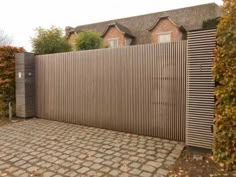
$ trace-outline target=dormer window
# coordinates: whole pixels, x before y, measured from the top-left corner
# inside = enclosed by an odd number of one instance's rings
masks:
[[[171,42],[171,32],[164,32],[156,34],[158,35],[157,38],[157,42],[160,43],[166,43]]]
[[[109,48],[117,48],[118,46],[118,39],[114,38],[115,39],[110,39],[109,42]]]

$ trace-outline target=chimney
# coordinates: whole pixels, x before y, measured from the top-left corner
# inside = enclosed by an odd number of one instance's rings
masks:
[[[71,32],[74,32],[74,28],[70,26],[66,26],[65,29],[65,33],[67,37]]]

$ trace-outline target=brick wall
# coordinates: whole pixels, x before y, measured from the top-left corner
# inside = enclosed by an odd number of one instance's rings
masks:
[[[184,38],[184,37],[183,33],[179,30],[179,28],[174,25],[169,19],[164,19],[160,21],[156,26],[150,33],[150,37],[151,43],[157,43],[157,39],[158,35],[156,34],[163,32],[171,32],[171,40],[172,42],[180,40]]]
[[[103,38],[103,42],[105,46],[108,46],[109,44],[109,39],[116,38],[118,38],[119,41],[118,42],[119,47],[124,46],[125,44],[125,36],[115,27],[110,27],[109,29]]]
[[[184,39],[186,38],[186,34],[179,30],[179,28],[172,23],[169,19],[162,19],[150,33],[150,43],[157,43],[157,39],[158,35],[156,34],[163,32],[171,32],[171,40],[172,42]],[[110,27],[109,29],[103,38],[103,44],[108,47],[109,45],[109,40],[113,38],[114,38],[118,39],[118,43],[119,47],[125,46],[125,36],[115,27]],[[75,38],[78,36],[74,34],[71,34],[68,40],[71,45],[74,46],[75,40]]]

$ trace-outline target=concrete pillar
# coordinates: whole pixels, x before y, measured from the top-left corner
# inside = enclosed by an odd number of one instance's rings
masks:
[[[34,117],[35,115],[35,75],[34,54],[25,52],[26,53],[18,53],[15,55],[16,65],[16,116],[18,117],[27,118]]]

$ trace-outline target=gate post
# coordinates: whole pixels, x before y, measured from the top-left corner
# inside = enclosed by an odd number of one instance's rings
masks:
[[[34,117],[35,115],[35,75],[34,54],[25,52],[23,53],[17,53],[15,56],[15,65],[16,77],[15,75],[16,83],[16,116],[18,117],[27,118]]]

